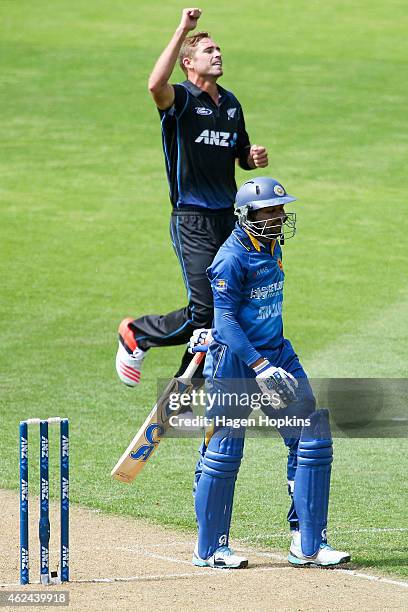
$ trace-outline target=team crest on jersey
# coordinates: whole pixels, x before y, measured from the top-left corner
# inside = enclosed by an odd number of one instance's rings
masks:
[[[198,115],[211,115],[213,111],[211,109],[204,107],[196,107],[196,109],[195,110]]]
[[[237,109],[238,108],[228,108],[227,111],[228,119],[233,119],[236,113]]]
[[[279,267],[282,272],[283,270],[283,264],[281,259],[279,258],[278,257],[277,264],[278,262],[278,267]]]
[[[278,196],[280,197],[285,195],[285,191],[281,185],[275,185],[274,188],[274,193]]]
[[[215,284],[216,289],[220,292],[226,292],[227,290],[228,284],[227,280],[223,279],[216,279]]]

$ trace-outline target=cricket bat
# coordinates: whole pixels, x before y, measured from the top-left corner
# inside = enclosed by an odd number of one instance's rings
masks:
[[[188,393],[192,390],[191,380],[199,365],[205,357],[206,352],[198,352],[194,356],[185,371],[180,377],[174,378],[169,383],[143,424],[111,472],[112,477],[122,482],[130,484],[143,468],[156,449],[166,431],[169,427],[169,420],[171,416],[178,414],[178,411],[170,410],[168,405],[170,395],[174,393],[181,394]]]

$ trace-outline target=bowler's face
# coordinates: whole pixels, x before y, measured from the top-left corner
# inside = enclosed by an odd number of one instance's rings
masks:
[[[198,76],[204,77],[211,76],[217,78],[223,74],[222,63],[222,58],[220,48],[211,38],[206,38],[201,40],[198,44],[188,67],[189,69],[193,69]]]

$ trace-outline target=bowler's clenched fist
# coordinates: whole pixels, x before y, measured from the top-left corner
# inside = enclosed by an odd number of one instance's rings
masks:
[[[268,154],[266,148],[262,146],[256,145],[252,145],[250,151],[250,156],[252,159],[253,163],[256,168],[263,168],[268,166]]]
[[[181,19],[180,26],[183,30],[188,31],[194,30],[196,28],[198,19],[200,18],[202,11],[198,8],[185,8],[182,13],[182,17]]]

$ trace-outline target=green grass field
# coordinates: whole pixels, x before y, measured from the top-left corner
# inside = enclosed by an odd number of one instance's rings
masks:
[[[168,234],[169,206],[157,114],[147,92],[147,78],[156,58],[177,25],[181,8],[178,2],[83,0],[1,2],[0,145],[1,394],[0,487],[18,488],[18,422],[21,418],[59,414],[71,418],[72,501],[112,513],[129,515],[183,528],[195,528],[191,484],[198,440],[166,441],[132,487],[113,482],[108,474],[155,400],[157,378],[173,374],[184,347],[151,351],[146,362],[143,385],[136,391],[121,387],[114,369],[117,324],[124,316],[169,311],[185,303],[185,290]],[[229,2],[205,1],[200,28],[209,30],[222,47],[225,69],[222,85],[233,90],[244,106],[250,140],[269,146],[270,172],[298,197],[298,235],[285,246],[286,295],[285,304],[286,335],[292,340],[307,371],[314,376],[406,377],[408,349],[407,218],[406,66],[408,54],[406,5],[401,0],[334,0],[330,2],[236,0],[233,12]],[[341,440],[336,441],[330,516],[331,542],[350,550],[359,565],[407,577],[407,439]],[[232,535],[252,544],[287,549],[284,445],[275,439],[249,439],[236,493]],[[249,176],[238,170],[237,181]]]

